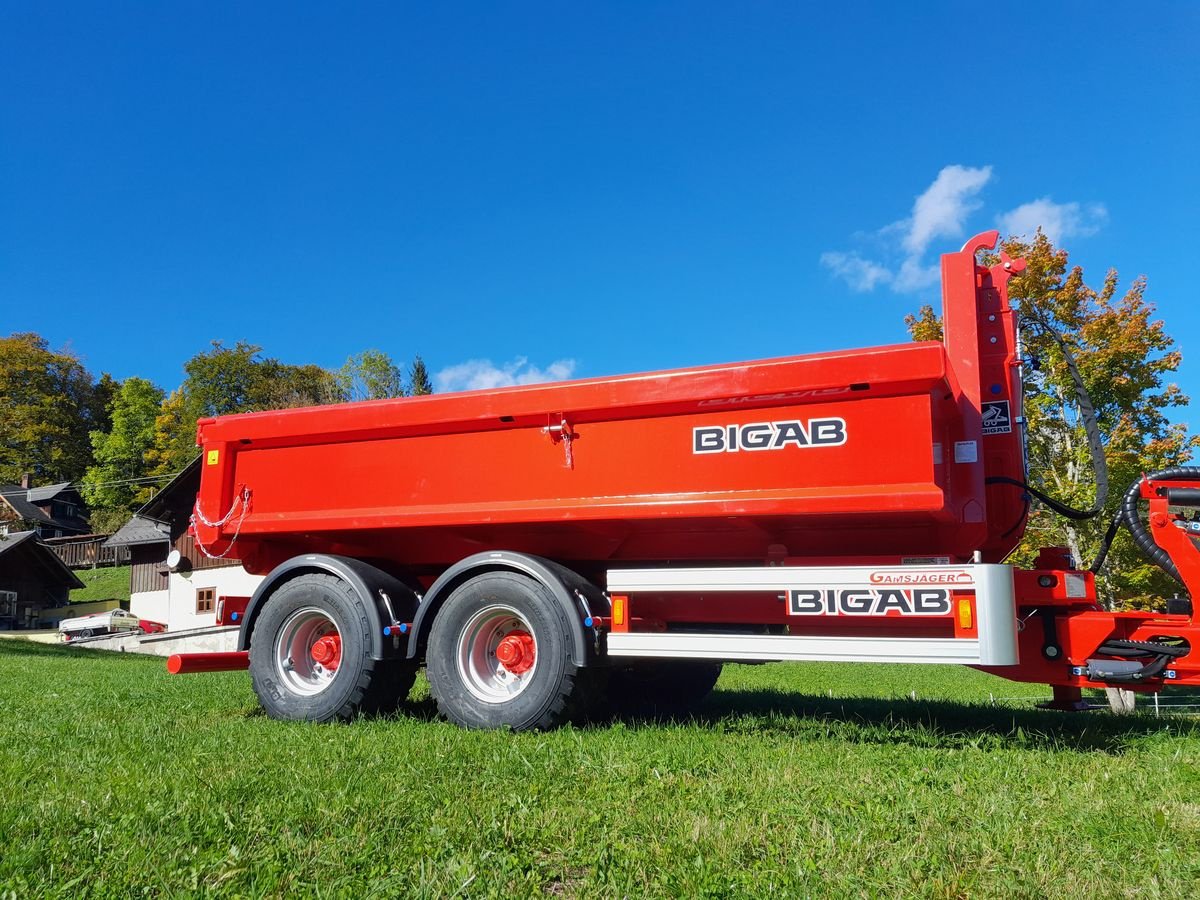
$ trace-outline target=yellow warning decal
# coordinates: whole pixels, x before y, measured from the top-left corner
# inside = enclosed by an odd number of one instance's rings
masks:
[[[207,465],[216,465],[219,461],[219,450],[208,450],[206,459]]]

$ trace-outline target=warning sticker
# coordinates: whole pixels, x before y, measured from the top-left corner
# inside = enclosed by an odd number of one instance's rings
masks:
[[[1003,401],[983,402],[982,407],[982,433],[986,435],[1011,433],[1011,421],[1009,400]]]

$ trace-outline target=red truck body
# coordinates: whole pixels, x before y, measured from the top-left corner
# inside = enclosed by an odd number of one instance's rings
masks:
[[[865,658],[968,662],[1017,679],[1053,683],[1059,701],[1070,704],[1085,685],[1200,680],[1200,666],[1190,660],[1191,615],[1113,614],[1097,609],[1093,576],[1050,549],[1035,572],[1000,565],[1022,537],[1027,508],[1017,327],[1006,284],[1024,265],[1006,257],[986,268],[975,257],[998,239],[993,231],[942,258],[944,341],[466,393],[228,416],[198,423],[202,478],[192,528],[206,554],[235,556],[269,580],[240,610],[243,655],[195,662],[195,670],[254,663],[255,622],[303,574],[311,601],[276,602],[272,658],[264,654],[256,684],[262,698],[291,683],[302,700],[345,664],[344,626],[313,577],[330,578],[356,593],[371,630],[369,659],[427,661],[442,710],[464,724],[544,725],[548,718],[489,719],[521,692],[557,638],[537,623],[538,591],[556,595],[573,666],[602,668],[625,656],[688,660]],[[1190,586],[1200,587],[1200,553],[1175,527],[1154,532]],[[433,674],[438,646],[455,656],[440,687]],[[456,712],[456,692],[479,701],[482,717]],[[1131,675],[1146,655],[1160,662],[1151,674]],[[498,570],[526,579],[515,588],[495,581]],[[503,600],[510,588],[534,598]],[[1039,629],[1021,627],[1036,612]]]
[[[981,549],[987,561],[1000,561],[1020,539],[1021,494],[1003,486],[984,487],[984,474],[1023,478],[1015,333],[1003,286],[1008,272],[976,270],[948,273],[947,340],[566,383],[230,416],[198,423],[204,456],[198,508],[210,522],[234,511],[222,529],[197,525],[196,535],[213,553],[224,553],[237,533],[237,553],[250,570],[264,573],[301,549],[387,559],[408,566],[438,569],[479,550],[498,547],[580,562],[695,560],[763,561],[771,557],[889,561],[932,555],[962,561]],[[989,402],[1006,424],[986,434],[979,409],[981,359]],[[251,498],[244,511],[237,499],[245,489]],[[955,303],[969,308],[970,316],[955,316]]]

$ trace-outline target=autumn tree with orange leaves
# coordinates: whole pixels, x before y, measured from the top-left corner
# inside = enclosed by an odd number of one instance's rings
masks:
[[[1087,509],[1094,505],[1096,484],[1086,436],[1075,403],[1076,393],[1060,343],[1039,321],[1048,324],[1067,341],[1096,411],[1109,472],[1110,490],[1103,513],[1083,522],[1064,519],[1034,501],[1023,540],[1010,562],[1030,566],[1040,546],[1066,545],[1082,566],[1091,565],[1126,488],[1144,472],[1188,463],[1200,442],[1184,425],[1168,421],[1167,410],[1188,405],[1188,399],[1170,379],[1183,359],[1147,296],[1147,278],[1139,276],[1120,294],[1117,270],[1109,269],[1099,290],[1087,285],[1081,266],[1070,266],[1067,250],[1056,248],[1040,230],[1031,242],[1011,236],[1001,244],[1010,257],[1025,257],[1027,270],[1009,283],[1010,298],[1019,304],[1021,315],[1030,485],[1076,508]],[[1100,598],[1115,607],[1154,608],[1181,589],[1177,582],[1147,561],[1122,529],[1097,581]],[[913,340],[941,340],[941,321],[928,304],[905,320]]]

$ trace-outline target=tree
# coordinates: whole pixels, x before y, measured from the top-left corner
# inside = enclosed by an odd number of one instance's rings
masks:
[[[16,482],[27,472],[41,483],[78,479],[91,461],[90,430],[106,427],[105,400],[112,383],[106,375],[99,386],[76,356],[68,351],[50,351],[47,340],[34,333],[16,333],[0,340],[0,453],[0,482]]]
[[[134,377],[123,382],[117,390],[109,407],[110,427],[107,431],[93,430],[90,435],[94,459],[83,478],[81,486],[83,496],[90,506],[93,530],[104,531],[115,522],[118,527],[129,514],[151,496],[153,490],[135,480],[144,478],[149,473],[150,463],[147,455],[154,445],[155,424],[165,392],[147,380]]]
[[[291,365],[262,355],[262,347],[241,341],[229,348],[219,341],[213,341],[210,350],[199,353],[184,363],[185,378],[179,389],[163,399],[156,419],[153,446],[147,455],[152,463],[152,474],[168,475],[179,471],[196,456],[195,440],[197,419],[234,413],[317,405],[342,400],[337,375],[315,365]]]
[[[335,374],[335,382],[340,393],[336,401],[351,401],[403,397],[405,392],[402,372],[385,352],[371,349],[349,357],[346,362]]]
[[[155,419],[152,445],[146,454],[150,475],[169,476],[179,472],[199,453],[195,445],[197,417],[182,388],[170,392],[162,401]]]
[[[417,355],[414,359],[410,371],[410,394],[414,396],[433,394],[433,387],[424,362],[421,356]]]
[[[1118,296],[1118,273],[1110,268],[1099,291],[1087,286],[1081,266],[1069,267],[1069,256],[1039,231],[1031,242],[1009,237],[1002,245],[1011,258],[1024,257],[1028,268],[1009,283],[1011,299],[1019,303],[1025,359],[1024,413],[1027,420],[1030,483],[1055,498],[1083,510],[1094,505],[1095,485],[1086,435],[1075,406],[1075,389],[1063,351],[1051,328],[1067,341],[1096,412],[1112,487],[1101,514],[1084,522],[1068,520],[1035,505],[1013,562],[1029,566],[1040,546],[1066,545],[1083,566],[1094,558],[1126,488],[1144,472],[1187,463],[1200,440],[1183,425],[1170,423],[1165,410],[1187,405],[1188,397],[1166,379],[1177,370],[1183,358],[1146,297],[1147,279],[1140,277]],[[1119,605],[1145,605],[1178,590],[1171,578],[1146,560],[1127,535],[1121,532],[1097,583],[1102,600]],[[904,320],[915,340],[941,339],[941,323],[928,305]]]

